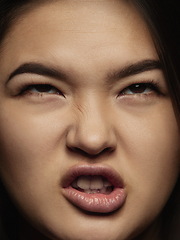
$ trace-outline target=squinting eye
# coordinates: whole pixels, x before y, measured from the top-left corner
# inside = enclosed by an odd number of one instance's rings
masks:
[[[121,92],[121,95],[125,95],[140,94],[145,94],[150,92],[154,90],[155,90],[155,85],[150,83],[139,83],[137,84],[133,84],[126,88]]]
[[[23,90],[24,94],[26,92],[39,93],[54,94],[59,94],[57,95],[61,94],[62,95],[61,91],[60,91],[56,88],[48,84],[38,84],[34,85],[31,85],[27,87]]]

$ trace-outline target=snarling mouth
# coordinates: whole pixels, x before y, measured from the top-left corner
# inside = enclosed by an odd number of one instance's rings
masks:
[[[109,166],[101,164],[79,164],[70,168],[67,172],[62,179],[62,192],[65,198],[71,203],[81,209],[89,212],[100,213],[108,213],[113,212],[123,206],[126,200],[126,196],[127,196],[123,181],[119,174],[114,169]]]
[[[71,186],[81,192],[84,192],[88,194],[94,194],[99,193],[108,195],[109,194],[112,192],[114,187],[113,186],[110,181],[108,181],[105,177],[98,175],[93,176],[89,175],[84,175],[77,177],[71,184]]]

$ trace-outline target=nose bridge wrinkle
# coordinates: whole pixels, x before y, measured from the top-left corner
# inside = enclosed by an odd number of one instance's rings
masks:
[[[107,114],[97,105],[93,107],[94,106],[86,106],[78,105],[78,116],[75,125],[72,129],[68,134],[67,139],[67,146],[72,150],[80,152],[83,152],[90,155],[97,155],[102,152],[111,151],[116,148],[116,137],[113,128],[109,122],[108,119]]]

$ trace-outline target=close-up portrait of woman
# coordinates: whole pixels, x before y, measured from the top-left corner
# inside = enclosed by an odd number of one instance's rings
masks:
[[[180,240],[180,135],[179,126],[180,120],[180,21],[175,1],[164,0],[0,0],[0,240]]]

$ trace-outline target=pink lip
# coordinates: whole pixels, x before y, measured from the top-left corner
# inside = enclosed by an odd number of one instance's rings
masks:
[[[96,164],[93,165],[91,164],[76,165],[69,169],[63,178],[62,182],[63,190],[63,196],[67,199],[73,204],[84,210],[91,212],[104,213],[109,213],[114,211],[122,207],[125,202],[126,198],[126,192],[124,188],[124,184],[122,179],[116,171],[110,167],[106,165]],[[71,187],[71,183],[80,175],[100,175],[106,178],[113,184],[114,188],[112,192],[108,195],[98,193],[96,194],[88,194],[77,190]]]

